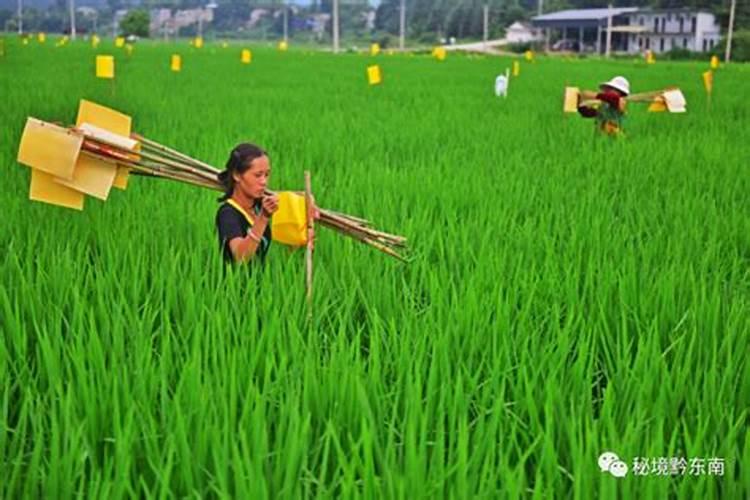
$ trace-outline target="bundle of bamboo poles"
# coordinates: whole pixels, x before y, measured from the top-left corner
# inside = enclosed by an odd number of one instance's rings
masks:
[[[223,191],[223,187],[218,179],[219,169],[137,134],[131,134],[131,138],[139,143],[140,149],[136,152],[127,149],[103,137],[88,133],[83,130],[78,130],[84,137],[81,154],[85,154],[98,159],[130,168],[132,173],[168,179],[218,191]],[[324,226],[372,247],[403,262],[407,259],[399,252],[406,249],[406,238],[374,229],[368,220],[334,211],[319,208],[320,216],[318,222]],[[274,192],[266,191],[270,196]]]
[[[669,91],[677,90],[677,87],[668,87],[662,90],[643,92],[629,95],[622,98],[627,102],[651,103],[658,97]],[[589,106],[598,105],[599,101],[595,99],[598,92],[585,90],[580,93],[581,101],[578,105]]]

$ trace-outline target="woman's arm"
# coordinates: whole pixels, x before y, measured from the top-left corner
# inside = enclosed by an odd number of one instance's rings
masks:
[[[229,241],[229,247],[235,262],[242,263],[252,259],[255,255],[260,244],[261,240],[269,221],[268,217],[261,213],[256,219],[255,223],[246,237],[236,237]]]

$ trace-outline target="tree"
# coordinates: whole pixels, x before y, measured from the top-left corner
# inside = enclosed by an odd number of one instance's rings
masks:
[[[148,37],[149,33],[150,17],[149,13],[144,10],[132,10],[127,13],[120,23],[120,30],[124,36],[135,35],[141,37]]]

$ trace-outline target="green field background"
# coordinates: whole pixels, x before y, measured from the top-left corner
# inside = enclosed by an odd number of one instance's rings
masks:
[[[536,59],[511,80],[508,99],[494,97],[494,78],[512,64],[509,58],[452,55],[440,63],[426,55],[338,55],[252,46],[253,64],[240,65],[240,47],[137,44],[131,57],[105,40],[96,51],[81,41],[59,48],[6,38],[0,73],[0,497],[291,498],[295,497],[434,498],[747,498],[750,494],[750,364],[750,140],[747,65],[719,68],[711,104],[700,80],[709,63]],[[223,273],[215,231],[216,192],[160,180],[133,177],[127,191],[113,190],[107,203],[88,198],[83,213],[28,201],[29,170],[14,161],[26,116],[70,125],[82,97],[132,115],[136,132],[222,168],[233,145],[250,140],[269,150],[273,189],[301,189],[306,169],[320,206],[360,216],[410,239],[411,261],[407,266],[321,228],[316,241],[313,322],[306,323],[303,254],[274,246],[264,273]],[[561,112],[564,85],[591,88],[619,73],[629,78],[634,93],[678,84],[688,99],[686,115],[647,113],[643,105],[631,105],[621,141],[595,136],[592,122]],[[635,457],[724,458],[724,476],[614,477],[599,471],[597,456],[610,449],[630,465]],[[96,53],[116,55],[115,83],[93,78]],[[384,85],[368,87],[364,68],[374,62],[382,66]],[[170,54],[182,54],[183,72],[169,71]]]

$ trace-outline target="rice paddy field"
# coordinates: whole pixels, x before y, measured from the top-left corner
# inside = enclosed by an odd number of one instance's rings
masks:
[[[708,104],[700,78],[708,63],[540,59],[522,63],[506,100],[493,95],[494,78],[512,64],[510,58],[453,56],[441,63],[428,56],[331,54],[253,46],[253,63],[240,65],[240,47],[139,44],[130,56],[106,40],[95,50],[82,41],[59,47],[7,38],[0,62],[0,456],[0,498],[686,498],[748,498],[750,494],[750,363],[750,132],[747,99],[749,67],[736,64],[716,70],[712,102]],[[223,272],[215,231],[216,192],[163,180],[132,178],[127,191],[114,190],[106,203],[89,198],[83,212],[28,201],[29,170],[15,161],[26,116],[72,125],[82,97],[132,115],[135,131],[221,168],[234,144],[250,140],[270,151],[273,189],[303,189],[303,170],[311,170],[313,190],[320,206],[368,218],[384,230],[409,237],[411,262],[405,265],[322,228],[316,239],[313,320],[306,321],[303,253],[273,246],[264,273]],[[688,114],[648,113],[643,105],[630,105],[624,140],[597,137],[590,122],[561,112],[564,85],[590,88],[620,73],[629,79],[634,93],[678,84],[688,99]],[[94,78],[94,54],[116,55],[115,83]],[[598,456],[613,451],[630,469],[621,479],[599,469]],[[364,68],[380,63],[385,83],[368,87]],[[686,459],[687,469],[660,469],[659,460]],[[182,72],[169,71],[170,54],[182,54]]]

